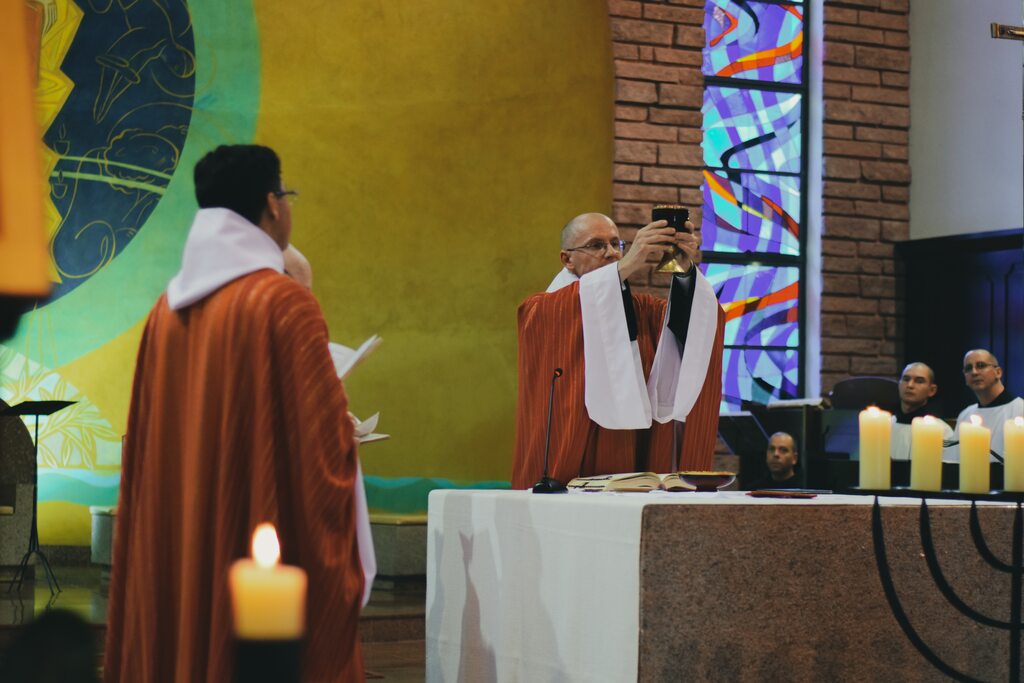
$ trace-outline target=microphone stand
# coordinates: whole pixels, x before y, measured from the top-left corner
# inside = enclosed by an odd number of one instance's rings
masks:
[[[548,476],[550,438],[553,407],[553,396],[555,380],[563,374],[562,368],[556,368],[553,373],[549,395],[549,402],[544,459],[544,467],[542,479],[536,483],[532,489],[533,493],[549,494],[550,493],[567,493],[566,485]]]

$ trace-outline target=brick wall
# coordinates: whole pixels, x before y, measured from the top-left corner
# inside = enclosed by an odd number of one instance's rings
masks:
[[[822,341],[822,391],[827,392],[835,382],[850,375],[877,374],[894,377],[901,359],[902,320],[892,243],[907,239],[909,230],[908,198],[910,175],[908,162],[909,82],[908,0],[828,0],[825,12],[824,117],[824,149]],[[694,220],[700,220],[702,169],[701,139],[703,0],[644,1],[608,0],[616,78],[616,131],[613,216],[627,241],[647,221],[652,204],[677,202],[695,208]],[[656,275],[632,282],[641,289],[662,289],[668,278]]]
[[[698,221],[700,217],[703,160],[701,148],[703,77],[701,73],[702,49],[704,45],[703,0],[678,0],[674,2],[642,2],[638,0],[608,0],[616,78],[615,149],[613,218],[620,227],[624,240],[631,240],[637,229],[649,222],[651,206],[661,203],[679,203],[691,207],[691,220]],[[669,283],[667,274],[632,278],[630,283],[640,290],[663,288]]]
[[[823,203],[822,390],[827,391],[838,380],[853,375],[896,376],[902,356],[902,301],[898,299],[893,243],[909,239],[909,71],[910,65],[908,0],[866,0],[828,1],[825,10],[825,61],[823,75],[824,118]]]

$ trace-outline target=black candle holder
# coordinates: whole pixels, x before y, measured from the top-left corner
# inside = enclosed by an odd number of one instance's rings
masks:
[[[1007,632],[1009,639],[1008,681],[1017,683],[1021,680],[1022,592],[1022,576],[1024,572],[1024,493],[999,491],[992,491],[986,494],[969,494],[956,491],[920,491],[906,488],[881,491],[854,489],[847,493],[875,496],[872,513],[872,531],[874,551],[879,575],[886,598],[894,617],[908,639],[922,656],[937,669],[953,680],[976,683],[981,681],[959,671],[944,661],[924,640],[912,625],[896,591],[886,554],[880,497],[903,497],[920,498],[919,527],[923,554],[933,581],[947,602],[961,613],[978,624]],[[928,499],[941,499],[970,501],[970,532],[978,555],[995,570],[1010,575],[1010,619],[1004,621],[981,613],[960,598],[943,573],[938,560],[932,537]],[[1012,531],[1011,561],[1007,563],[998,559],[988,546],[980,524],[977,505],[979,501],[1012,503],[1015,507]]]
[[[253,640],[235,639],[235,662],[234,683],[300,683],[301,677],[303,641],[299,639],[293,640]]]

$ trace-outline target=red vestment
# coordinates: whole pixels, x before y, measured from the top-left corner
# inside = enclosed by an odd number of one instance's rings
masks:
[[[287,277],[269,270],[260,270],[230,282],[202,300],[173,312],[162,297],[151,312],[138,354],[123,462],[110,593],[104,679],[129,683],[232,681],[234,651],[228,573],[233,560],[248,556],[252,530],[267,520],[278,528],[283,563],[300,566],[308,573],[303,680],[361,682],[364,676],[358,629],[363,579],[357,548],[354,503],[357,461],[346,396],[332,366],[325,320],[311,293]]]
[[[648,429],[631,430],[605,429],[590,420],[585,404],[583,325],[578,281],[553,292],[531,295],[518,309],[519,349],[518,362],[519,378],[516,442],[512,479],[513,488],[529,488],[542,477],[549,394],[554,368],[562,367],[564,374],[555,382],[548,475],[564,483],[578,476],[637,471],[668,472],[671,466],[672,423],[655,423]],[[707,373],[697,400],[685,422],[679,462],[681,470],[706,470],[711,466],[716,442],[721,388],[724,312],[718,307],[718,325]],[[637,323],[637,339],[645,378],[649,377],[666,310],[667,300],[644,294],[632,294]]]

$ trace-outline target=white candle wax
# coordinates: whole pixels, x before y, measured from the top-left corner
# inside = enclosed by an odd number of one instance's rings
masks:
[[[891,485],[891,460],[890,456],[891,440],[891,414],[872,405],[859,414],[860,453],[860,487],[867,489],[889,489]]]
[[[989,456],[991,437],[991,431],[982,425],[980,417],[972,414],[970,422],[962,422],[959,426],[960,472],[960,490],[965,493],[990,493],[990,481]]]
[[[253,538],[253,559],[240,559],[232,564],[229,575],[236,638],[247,640],[292,640],[300,638],[304,633],[307,578],[305,571],[297,567],[278,564],[279,548],[273,527],[268,524],[258,526]]]
[[[1004,491],[1024,492],[1024,418],[1018,417],[1005,421],[1003,426],[1004,434]]]
[[[941,463],[943,434],[944,430],[941,421],[930,416],[913,418],[911,428],[911,488],[916,490],[933,491],[941,491]]]

